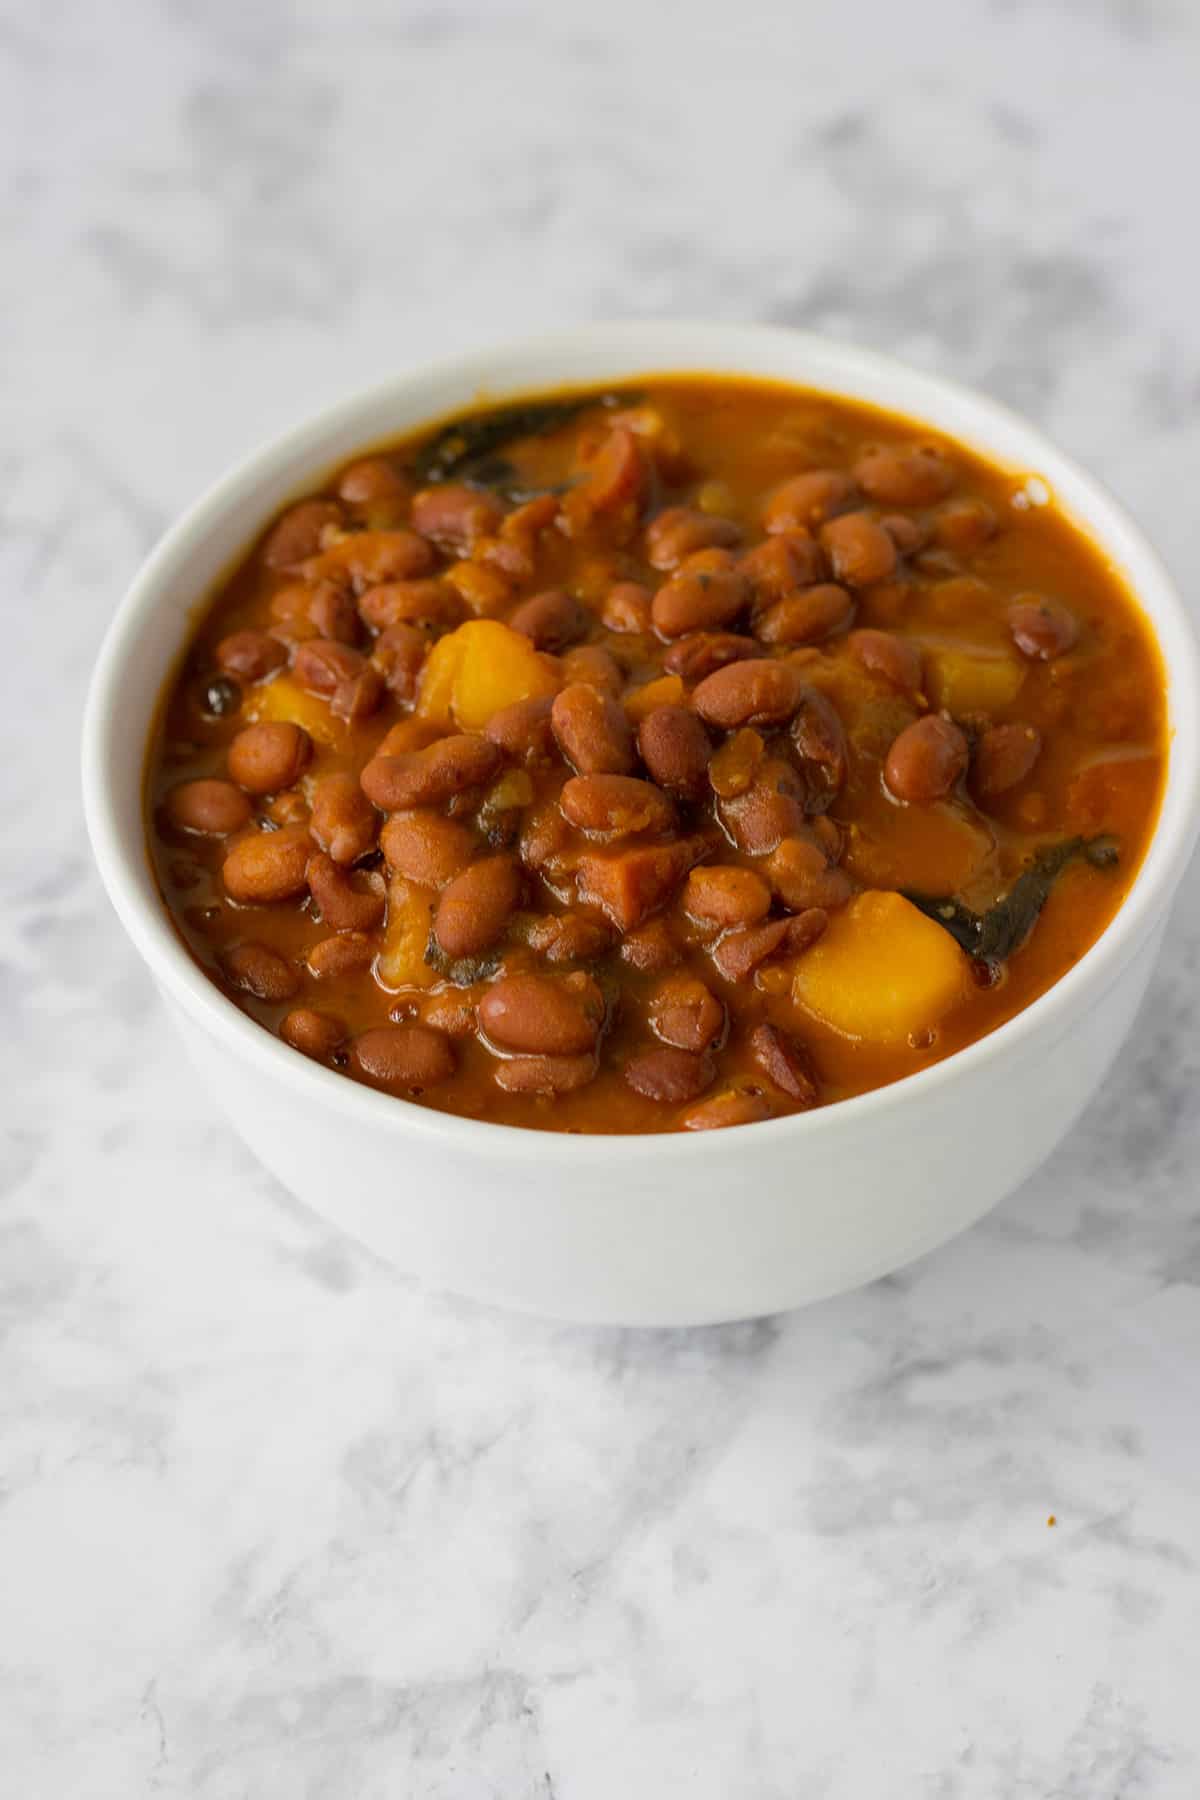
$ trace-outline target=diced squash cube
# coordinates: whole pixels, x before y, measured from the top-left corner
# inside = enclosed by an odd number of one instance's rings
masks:
[[[306,691],[288,673],[280,672],[269,681],[250,690],[245,707],[245,717],[249,722],[270,721],[287,721],[301,726],[318,746],[329,748],[336,747],[344,741],[346,727],[331,712],[327,701]]]
[[[886,1044],[904,1043],[911,1034],[929,1029],[968,993],[970,980],[968,960],[949,933],[898,893],[868,889],[832,916],[824,936],[796,962],[792,994],[796,1005],[848,1038]]]
[[[959,803],[945,801],[922,807],[900,808],[889,802],[868,808],[865,817],[848,825],[843,862],[849,873],[869,888],[887,888],[898,886],[933,894],[962,893],[994,872],[996,842],[982,817]]]
[[[689,870],[705,852],[703,840],[682,839],[665,845],[641,846],[625,850],[588,852],[579,857],[577,868],[577,888],[579,903],[598,907],[622,933],[632,930],[667,902]]]
[[[395,874],[389,883],[388,906],[383,945],[376,962],[376,972],[383,985],[392,989],[431,986],[437,978],[435,971],[425,960],[437,898],[437,891],[413,883]]]
[[[925,646],[926,687],[932,703],[958,717],[976,712],[992,714],[1010,705],[1017,695],[1025,676],[1025,667],[1015,653],[986,646],[967,648],[930,643]]]
[[[529,639],[497,620],[469,621],[441,639],[429,654],[422,672],[415,714],[446,727],[451,724],[470,730],[481,729],[498,710],[525,699],[553,694],[559,685],[551,664],[534,649]]]
[[[646,684],[634,690],[624,698],[624,711],[631,722],[638,723],[652,711],[664,705],[682,703],[685,695],[684,683],[678,675],[667,675]]]

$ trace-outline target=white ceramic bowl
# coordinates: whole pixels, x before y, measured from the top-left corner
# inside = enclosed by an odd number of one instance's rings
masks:
[[[718,325],[631,323],[588,327],[463,358],[380,384],[273,442],[213,488],[162,540],[119,607],[94,673],[83,741],[85,806],[95,854],[114,905],[159,985],[200,1073],[254,1152],[296,1195],[399,1267],[443,1288],[571,1320],[671,1325],[760,1315],[822,1297],[886,1273],[970,1225],[1029,1174],[1070,1127],[1111,1064],[1143,996],[1174,892],[1194,844],[1198,814],[1200,667],[1186,611],[1156,555],[1110,496],[1024,422],[987,399],[870,353],[784,330]],[[1037,474],[1124,574],[1157,632],[1170,680],[1171,764],[1161,819],[1144,864],[1114,924],[1056,986],[988,1037],[908,1080],[810,1114],[723,1132],[633,1137],[570,1137],[460,1119],[380,1094],[306,1060],[250,1021],[198,970],[175,935],[152,880],[144,842],[141,769],[154,708],[202,599],[271,513],[358,449],[473,404],[531,390],[704,369],[764,376],[866,400],[933,426],[1022,474]]]

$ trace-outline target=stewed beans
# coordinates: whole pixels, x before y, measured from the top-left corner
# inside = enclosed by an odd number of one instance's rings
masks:
[[[1133,876],[1153,826],[1165,761],[1163,685],[1155,648],[1129,595],[1042,489],[907,421],[838,400],[744,380],[684,378],[646,382],[637,393],[558,395],[532,411],[478,416],[355,460],[273,520],[205,617],[166,704],[148,770],[152,855],[167,904],[194,957],[235,1003],[304,1057],[389,1094],[481,1119],[581,1132],[700,1131],[768,1121],[896,1080],[969,1043],[1036,998],[1102,932]]]

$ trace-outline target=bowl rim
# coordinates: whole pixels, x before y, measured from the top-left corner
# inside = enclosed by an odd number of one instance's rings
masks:
[[[86,697],[81,744],[85,818],[96,862],[117,915],[160,986],[193,1022],[306,1100],[363,1127],[424,1137],[491,1156],[577,1160],[579,1143],[607,1161],[688,1158],[705,1154],[706,1132],[571,1133],[471,1119],[373,1090],[303,1056],[242,1012],[199,968],[178,936],[154,882],[143,834],[131,850],[118,819],[109,768],[119,729],[114,700],[145,620],[171,595],[197,544],[226,510],[287,463],[304,460],[309,480],[341,459],[320,450],[362,414],[469,386],[497,401],[538,391],[537,364],[548,364],[541,388],[618,382],[626,376],[737,375],[877,403],[997,461],[993,438],[1019,441],[1027,469],[1045,475],[1057,497],[1067,490],[1089,515],[1085,521],[1064,498],[1062,508],[1121,572],[1155,639],[1168,681],[1168,768],[1158,819],[1135,880],[1110,924],[1071,968],[1026,1007],[980,1038],[923,1070],[828,1106],[755,1124],[753,1142],[764,1151],[794,1137],[796,1150],[823,1134],[867,1126],[872,1118],[953,1089],[995,1061],[1025,1052],[1039,1037],[1051,1043],[1092,996],[1108,988],[1164,918],[1200,829],[1200,647],[1182,598],[1156,551],[1109,490],[1015,411],[967,386],[857,345],[776,326],[636,319],[578,326],[438,359],[362,387],[264,442],[208,487],[168,528],[136,574],[105,632]],[[948,410],[971,421],[971,428],[934,423],[921,412],[923,396],[931,413]],[[431,425],[461,410],[461,402],[432,403],[423,415]],[[505,364],[520,365],[520,378],[505,378]]]

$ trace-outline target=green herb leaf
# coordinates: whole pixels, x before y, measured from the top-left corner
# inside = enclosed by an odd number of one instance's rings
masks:
[[[523,438],[546,435],[564,426],[586,408],[594,406],[613,407],[628,403],[628,395],[604,394],[506,406],[470,415],[443,427],[417,451],[412,467],[417,481],[428,484],[454,479],[489,487],[504,487],[517,473],[497,452]]]
[[[1083,859],[1096,869],[1111,869],[1118,863],[1118,849],[1112,837],[1076,838],[1040,850],[1006,895],[983,913],[977,913],[953,897],[934,897],[907,890],[904,897],[937,923],[941,924],[970,956],[990,964],[1003,963],[1027,940],[1059,875],[1074,860]]]

